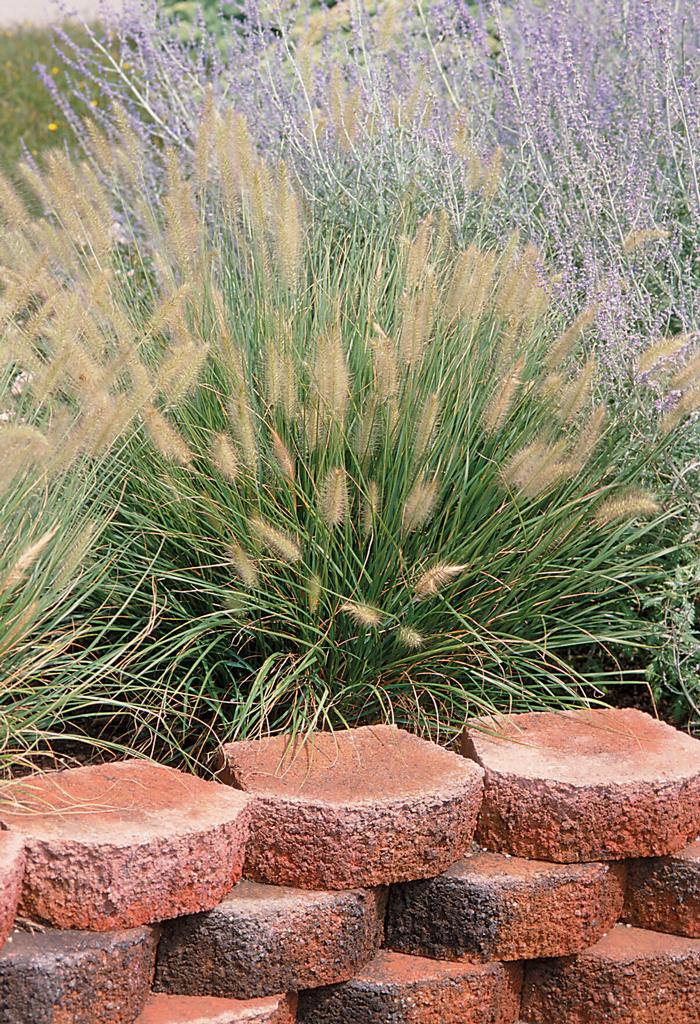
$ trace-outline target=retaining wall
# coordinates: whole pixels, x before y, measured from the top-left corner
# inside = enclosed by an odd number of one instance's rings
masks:
[[[222,749],[220,783],[206,782],[148,762],[128,761],[19,779],[1,791],[0,824],[0,1024],[507,1024],[700,1024],[700,743],[634,710],[519,715],[470,723],[457,754],[388,726],[350,730],[291,745],[283,738],[227,745]]]

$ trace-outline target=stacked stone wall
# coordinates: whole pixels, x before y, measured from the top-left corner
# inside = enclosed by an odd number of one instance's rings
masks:
[[[39,775],[7,784],[0,793],[0,1024],[498,1024],[700,1024],[700,743],[638,711],[596,711],[516,715],[468,723],[457,749],[447,750],[388,725],[318,734],[304,742],[278,737],[223,746],[218,783],[207,782],[149,762],[133,760]]]

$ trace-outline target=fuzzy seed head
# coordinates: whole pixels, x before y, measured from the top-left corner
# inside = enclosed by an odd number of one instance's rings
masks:
[[[639,358],[637,364],[637,369],[640,374],[646,374],[655,370],[681,352],[688,344],[691,339],[692,335],[685,334],[679,336],[663,337],[651,344]]]
[[[468,564],[457,564],[441,562],[426,570],[418,578],[413,587],[414,600],[419,601],[437,595],[442,589],[459,576],[468,568]]]
[[[309,578],[307,585],[307,595],[309,610],[312,615],[316,615],[320,602],[320,598],[322,587],[321,578],[316,574],[312,574]]]
[[[426,396],[416,428],[414,451],[414,459],[418,460],[422,458],[431,445],[437,429],[440,415],[440,400],[437,391]]]
[[[212,437],[211,450],[212,461],[224,478],[234,482],[239,475],[240,463],[237,451],[228,433],[218,432]]]
[[[356,437],[355,450],[359,461],[364,462],[371,457],[377,446],[379,430],[381,420],[378,399],[374,396],[370,396],[366,403],[361,417],[356,425]]]
[[[295,466],[294,459],[285,443],[277,432],[272,427],[270,431],[275,458],[284,476],[291,484],[295,479]]]
[[[432,331],[435,314],[437,288],[434,270],[429,267],[424,271],[422,284],[415,289],[405,291],[402,300],[402,313],[398,347],[401,358],[408,367],[414,366],[421,361]]]
[[[429,268],[429,260],[433,229],[432,214],[429,214],[420,225],[416,234],[408,249],[405,278],[407,287],[413,287],[419,283]]]
[[[48,545],[56,534],[58,527],[53,527],[23,551],[5,575],[0,581],[0,594],[3,594],[14,588],[22,582]]]
[[[324,482],[322,493],[322,511],[324,520],[330,528],[338,527],[347,517],[349,506],[348,485],[347,474],[344,468],[336,467],[329,472]]]
[[[490,159],[483,173],[482,184],[483,195],[487,201],[491,201],[497,194],[502,180],[503,156],[503,151],[500,146],[496,148]]]
[[[583,468],[595,451],[603,433],[607,418],[605,406],[601,403],[596,405],[590,415],[583,423],[576,437],[573,449],[574,458],[578,466]]]
[[[596,359],[590,358],[584,365],[575,378],[568,383],[561,392],[557,406],[558,416],[563,423],[570,423],[574,421],[589,400],[596,370]]]
[[[208,346],[191,337],[184,339],[176,345],[172,347],[158,369],[158,386],[164,397],[170,402],[178,402],[186,396],[194,387],[201,374],[202,368],[207,358],[208,352]]]
[[[439,484],[436,478],[432,480],[420,480],[416,483],[405,501],[402,514],[402,525],[404,532],[409,533],[413,532],[428,522],[433,512],[439,492]]]
[[[301,550],[297,541],[285,532],[275,527],[262,517],[254,516],[251,520],[251,527],[260,544],[282,561],[291,564],[298,562],[301,558]]]
[[[243,463],[250,472],[256,471],[258,459],[257,436],[252,412],[244,390],[241,386],[231,400],[229,407],[229,420],[236,439],[239,445]]]
[[[660,506],[656,498],[647,491],[631,488],[627,488],[608,498],[597,509],[594,517],[596,522],[600,526],[605,526],[619,521],[650,517],[656,515],[660,510]]]
[[[277,186],[274,224],[275,244],[282,277],[288,288],[292,290],[296,287],[300,272],[302,248],[302,225],[298,199],[290,183],[285,163],[280,164]]]
[[[496,255],[492,253],[482,252],[474,245],[470,245],[458,258],[453,269],[451,282],[444,300],[443,313],[449,323],[460,318],[467,324],[472,325],[479,321],[489,300],[493,290],[496,270]]]
[[[244,586],[249,589],[253,589],[257,586],[258,580],[258,572],[257,567],[254,561],[244,550],[240,544],[233,542],[227,546],[226,551],[227,557]]]
[[[525,361],[522,357],[500,380],[496,381],[493,393],[482,414],[482,424],[486,433],[490,434],[499,430],[505,422],[509,415],[517,393],[522,383],[522,374],[524,367]]]
[[[508,460],[502,471],[503,478],[507,484],[513,486],[525,496],[534,499],[540,497],[571,476],[577,471],[577,466],[571,461],[563,458],[565,447],[563,440],[553,443],[545,440],[535,440],[526,446]]]
[[[339,610],[353,620],[357,625],[369,628],[377,627],[382,622],[383,616],[379,610],[369,605],[348,600],[342,603]]]
[[[166,459],[174,461],[188,468],[193,462],[193,455],[185,440],[179,432],[166,418],[160,411],[153,406],[148,406],[143,413],[143,419],[150,437],[154,445]]]
[[[394,342],[388,338],[379,325],[374,324],[375,336],[371,343],[374,361],[375,381],[375,386],[378,397],[383,401],[387,402],[396,397],[399,391],[400,371]]]
[[[623,252],[628,255],[643,246],[655,241],[660,241],[669,238],[669,232],[665,230],[657,228],[651,228],[651,229],[635,230],[628,233],[623,240]]]
[[[669,385],[672,390],[682,391],[689,387],[695,386],[700,380],[700,350],[688,359],[685,365],[672,376]]]
[[[687,417],[697,412],[700,408],[700,383],[685,392],[670,411],[665,414],[661,421],[661,429],[663,433],[668,433],[675,428]]]
[[[398,633],[398,637],[401,644],[409,650],[414,651],[421,649],[424,645],[425,639],[421,633],[411,627],[404,626],[399,628]]]
[[[363,515],[363,532],[366,537],[373,532],[376,518],[380,511],[381,503],[379,487],[376,481],[369,481],[362,511]]]
[[[351,379],[342,342],[340,328],[336,325],[332,330],[319,339],[314,368],[314,382],[317,394],[321,404],[320,413],[323,418],[328,418],[342,426],[344,422],[349,400]]]
[[[562,334],[558,337],[545,357],[545,363],[548,369],[556,369],[570,356],[581,338],[595,320],[597,310],[594,305],[584,310]]]

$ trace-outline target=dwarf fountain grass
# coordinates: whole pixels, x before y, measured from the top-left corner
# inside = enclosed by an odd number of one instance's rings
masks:
[[[620,673],[583,669],[585,654],[599,646],[612,661],[616,644],[645,644],[633,595],[663,574],[662,510],[643,488],[670,435],[638,450],[589,394],[591,368],[573,359],[582,321],[561,332],[551,281],[538,251],[513,237],[499,250],[460,249],[441,218],[428,218],[406,239],[390,225],[343,231],[305,210],[281,166],[267,166],[252,146],[234,147],[246,134],[244,121],[219,116],[213,105],[204,132],[215,140],[194,178],[173,151],[165,154],[165,199],[122,208],[127,242],[109,228],[125,176],[123,150],[113,147],[102,193],[87,200],[64,185],[79,181],[81,170],[61,160],[42,179],[48,205],[45,217],[4,227],[1,250],[13,258],[16,282],[3,297],[4,364],[35,374],[23,397],[35,423],[2,428],[34,432],[18,442],[19,457],[36,462],[40,443],[60,452],[58,466],[110,465],[92,500],[108,521],[103,534],[113,553],[100,584],[111,602],[126,609],[114,629],[135,639],[120,680],[163,710],[159,722],[197,750],[214,729],[233,736],[389,718],[433,732],[455,730],[475,710],[573,705]],[[279,243],[289,210],[293,210],[293,245]]]

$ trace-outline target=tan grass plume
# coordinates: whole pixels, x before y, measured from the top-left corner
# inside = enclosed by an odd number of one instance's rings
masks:
[[[283,475],[291,485],[295,480],[295,461],[289,449],[277,431],[270,427],[270,432],[273,450],[277,463]]]
[[[240,462],[236,448],[228,434],[224,432],[218,432],[213,435],[211,445],[211,457],[214,464],[224,478],[234,482],[237,478],[240,470]]]
[[[620,521],[655,516],[660,510],[659,502],[652,494],[647,491],[630,487],[622,490],[603,501],[596,511],[594,517],[597,525],[604,526]]]
[[[251,473],[257,469],[258,460],[257,433],[252,412],[244,388],[240,387],[229,403],[228,411],[229,419],[235,437],[240,447],[241,454],[244,465]]]
[[[405,501],[402,512],[402,529],[408,533],[413,532],[428,522],[432,515],[439,493],[439,481],[435,478],[431,480],[421,479],[416,482]]]
[[[596,371],[596,362],[595,358],[589,358],[573,379],[568,382],[561,391],[557,404],[557,410],[560,420],[564,423],[570,423],[574,421],[585,406],[590,400],[592,387]]]
[[[685,334],[677,336],[662,337],[653,342],[640,356],[637,362],[637,369],[640,374],[646,374],[655,370],[682,351],[688,344],[691,339],[692,335]]]
[[[57,533],[59,527],[54,527],[47,531],[33,543],[24,550],[0,581],[0,594],[4,594],[13,589],[22,582],[40,557],[42,553]]]
[[[260,516],[254,516],[251,520],[251,527],[259,542],[273,554],[283,561],[292,564],[301,560],[301,550],[297,541],[284,531],[279,529]]]
[[[348,600],[342,603],[339,610],[348,616],[358,625],[368,628],[378,627],[381,624],[383,617],[382,613],[377,609],[369,605]]]
[[[374,530],[375,521],[381,509],[381,497],[379,487],[376,481],[372,480],[367,484],[367,490],[362,509],[363,532],[366,537]]]
[[[247,589],[252,589],[256,587],[258,582],[258,570],[255,561],[248,555],[240,544],[236,542],[232,542],[227,546],[226,551],[229,560],[241,581]]]
[[[398,637],[401,644],[406,648],[413,651],[421,649],[425,643],[425,638],[419,631],[411,627],[403,626],[398,629]]]
[[[700,351],[699,351],[690,356],[683,367],[676,372],[669,381],[669,387],[673,390],[684,390],[697,384],[700,380]]]
[[[494,433],[502,427],[511,412],[517,394],[522,384],[522,376],[526,360],[522,356],[506,375],[495,381],[492,394],[482,414],[482,424],[487,433]]]
[[[329,471],[323,484],[321,495],[321,505],[323,517],[327,525],[332,528],[339,526],[347,518],[349,507],[348,483],[346,469],[339,467],[335,467]]]
[[[590,306],[577,316],[570,326],[564,330],[554,342],[545,357],[545,365],[550,369],[554,369],[560,366],[572,353],[585,333],[595,320],[597,310],[595,306]]]
[[[645,245],[655,241],[667,240],[670,236],[667,230],[656,228],[636,230],[630,231],[623,239],[623,252],[628,255]]]
[[[440,399],[437,392],[431,392],[424,400],[416,427],[413,454],[415,460],[420,460],[432,444],[438,427],[441,409]]]
[[[147,430],[155,446],[166,459],[172,460],[187,468],[193,463],[193,454],[186,441],[179,432],[156,407],[150,405],[144,410],[143,417]]]
[[[413,589],[414,599],[418,601],[437,595],[441,590],[459,576],[468,568],[468,564],[460,564],[440,562],[423,572],[415,581]]]

